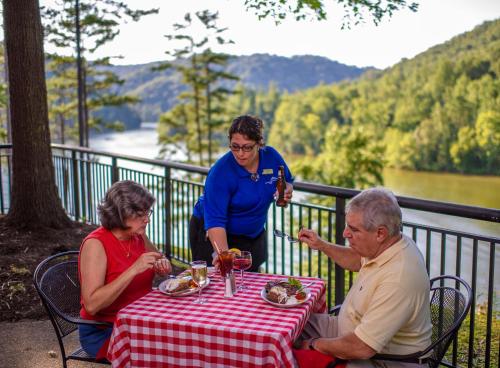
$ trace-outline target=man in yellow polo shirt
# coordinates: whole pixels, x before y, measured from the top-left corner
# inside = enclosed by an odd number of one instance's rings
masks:
[[[349,242],[349,247],[335,245],[323,240],[312,230],[302,229],[299,233],[299,239],[311,248],[322,252],[343,268],[359,273],[346,298],[337,317],[321,314],[313,314],[295,345],[307,349],[313,349],[340,358],[349,360],[349,367],[376,367],[421,366],[417,362],[411,363],[367,360],[377,353],[402,355],[417,352],[430,345],[432,329],[429,303],[430,285],[423,258],[413,240],[401,233],[402,213],[393,192],[380,188],[373,188],[361,192],[348,203],[346,210],[346,226],[343,235]]]

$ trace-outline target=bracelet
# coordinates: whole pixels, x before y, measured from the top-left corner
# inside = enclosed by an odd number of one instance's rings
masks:
[[[313,338],[309,340],[308,346],[309,350],[313,350],[318,351],[314,346],[314,342],[318,339],[320,338],[318,337],[314,338]]]

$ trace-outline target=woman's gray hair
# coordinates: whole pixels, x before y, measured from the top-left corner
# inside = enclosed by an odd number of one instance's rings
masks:
[[[375,230],[378,226],[385,226],[388,230],[391,237],[401,233],[402,213],[396,198],[392,192],[384,188],[372,188],[363,191],[351,199],[346,208],[346,213],[352,212],[361,213],[363,221],[363,226],[366,230],[371,231]]]
[[[154,196],[142,185],[133,181],[127,180],[114,183],[108,190],[103,201],[99,204],[97,208],[101,225],[108,230],[119,228],[125,230],[129,228],[125,225],[125,220],[139,214],[148,212],[156,200]]]

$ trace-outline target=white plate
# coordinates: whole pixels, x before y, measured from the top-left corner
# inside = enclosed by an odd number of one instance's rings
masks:
[[[306,294],[306,298],[302,300],[298,300],[293,296],[289,297],[286,303],[284,304],[276,303],[272,301],[267,298],[267,292],[264,287],[261,291],[261,298],[265,301],[274,306],[282,308],[291,308],[301,304],[309,300],[311,296],[311,292],[307,287],[303,290]]]
[[[186,296],[191,295],[198,292],[199,291],[199,287],[193,288],[191,288],[177,292],[172,293],[166,291],[166,286],[169,279],[166,279],[159,284],[158,289],[161,292],[169,296],[176,296],[174,297],[181,296]],[[206,288],[210,283],[210,278],[207,277],[207,281],[203,287],[202,285],[202,289]],[[192,276],[186,276],[183,278],[188,278],[190,281],[191,277]]]

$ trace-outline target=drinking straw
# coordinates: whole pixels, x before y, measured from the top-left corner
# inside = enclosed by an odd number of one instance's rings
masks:
[[[217,244],[217,243],[214,239],[214,246],[216,250],[216,251],[219,255],[221,252],[221,251],[218,245]]]

